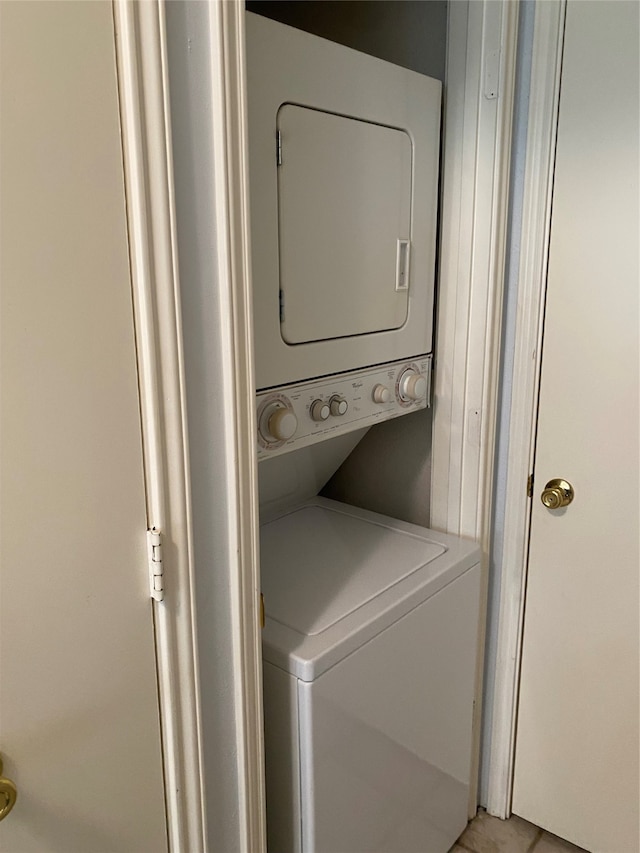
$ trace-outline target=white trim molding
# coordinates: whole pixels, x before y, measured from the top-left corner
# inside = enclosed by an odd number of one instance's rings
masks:
[[[163,602],[153,602],[169,845],[173,853],[205,851],[205,803],[202,771],[197,656],[194,629],[194,593],[182,336],[178,284],[165,38],[162,10],[159,4],[114,0],[116,44],[134,311],[136,332],[146,486],[148,527],[162,531],[166,594]]]
[[[260,853],[266,849],[257,480],[255,437],[252,304],[251,299],[244,25],[244,3],[221,0],[187,0],[163,4],[167,35],[177,225],[188,419],[197,623],[203,765],[206,783],[207,849],[242,850]]]
[[[540,367],[540,357],[548,252],[565,9],[565,0],[547,0],[536,3],[535,12],[526,151],[513,374],[509,428],[509,444],[499,609],[495,682],[493,686],[493,712],[487,786],[487,810],[494,815],[507,818],[511,810],[515,737],[531,499],[527,495],[527,478],[532,473]]]
[[[434,412],[431,524],[434,528],[487,542],[489,505],[495,425],[495,414],[508,206],[509,172],[517,25],[517,3],[495,3],[489,2],[457,2],[450,5],[444,134],[443,179]],[[500,55],[500,77],[498,97],[488,97],[484,87],[487,56]]]
[[[231,483],[234,489],[229,495],[237,552],[232,620],[236,649],[235,670],[239,676],[236,686],[240,788],[242,795],[241,809],[242,849],[258,852],[266,851],[262,682],[262,645],[260,621],[260,593],[257,461],[255,450],[256,416],[254,405],[256,383],[254,375],[248,147],[245,60],[244,3],[217,0],[211,6],[212,87],[213,91],[212,124],[223,132],[214,133],[214,160],[216,179],[216,210],[219,286],[224,286],[229,321],[225,349],[229,359],[224,366],[233,407],[233,432],[228,452],[235,463]]]
[[[504,273],[508,214],[509,174],[516,63],[518,4],[479,1],[450,3],[444,132],[443,179],[432,459],[431,527],[479,541],[484,553],[483,602],[486,598],[491,513]],[[475,743],[470,812],[475,813],[479,755],[485,610],[483,605],[480,621],[480,636],[474,732]]]

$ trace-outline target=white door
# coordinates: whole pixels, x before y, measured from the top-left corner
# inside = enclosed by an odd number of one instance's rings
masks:
[[[2,201],[2,357],[2,546],[1,579],[0,744],[5,776],[16,782],[17,804],[0,825],[0,849],[5,853],[159,853],[167,844],[152,612],[145,575],[145,499],[118,108],[112,9],[110,2],[1,3]]]
[[[513,812],[594,852],[637,853],[639,846],[639,425],[638,421],[639,363],[638,169],[639,155],[639,5],[635,2],[568,2],[557,145],[532,518],[516,749]],[[568,480],[576,492],[571,505],[550,510],[541,503],[541,491],[553,477]]]

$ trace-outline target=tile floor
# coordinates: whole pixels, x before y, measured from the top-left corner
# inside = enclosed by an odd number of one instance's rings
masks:
[[[585,853],[585,851],[563,840],[516,816],[504,821],[489,815],[481,809],[449,853],[533,853]]]

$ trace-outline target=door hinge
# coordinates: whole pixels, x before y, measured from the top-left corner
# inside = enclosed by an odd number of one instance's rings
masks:
[[[276,132],[276,146],[277,164],[278,166],[282,165],[282,137],[281,133],[278,129]]]
[[[162,535],[155,527],[147,531],[147,545],[150,591],[151,597],[157,601],[162,601],[164,597],[163,570],[162,541]]]
[[[533,497],[533,483],[534,481],[533,474],[530,474],[527,480],[527,496],[529,497]]]

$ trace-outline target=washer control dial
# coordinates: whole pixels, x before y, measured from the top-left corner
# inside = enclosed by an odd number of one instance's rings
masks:
[[[338,394],[331,397],[329,402],[331,415],[336,416],[341,416],[345,415],[348,409],[348,404],[346,399]]]
[[[259,416],[259,431],[261,436],[267,444],[286,441],[293,437],[297,429],[298,422],[295,413],[291,407],[280,400],[274,400],[266,405]]]
[[[310,413],[313,420],[317,422],[322,422],[328,419],[331,413],[330,406],[325,402],[319,399],[312,402],[310,409]]]
[[[408,368],[400,377],[398,388],[401,399],[408,401],[419,401],[425,397],[427,389],[427,382],[425,377],[412,368]]]
[[[385,404],[389,402],[391,398],[389,390],[385,385],[380,384],[376,384],[373,390],[372,394],[372,398],[375,403],[381,404]]]

